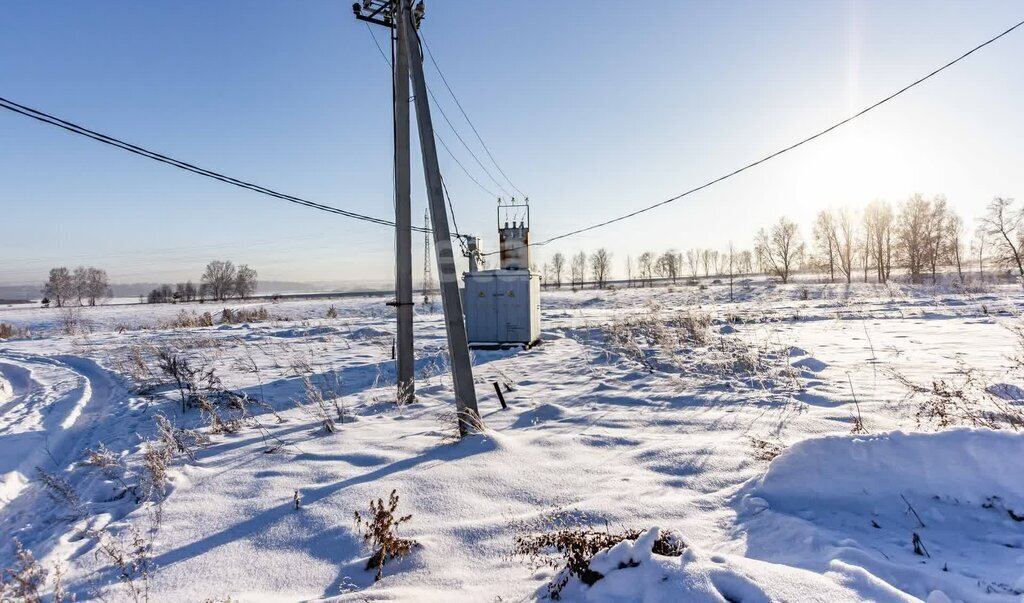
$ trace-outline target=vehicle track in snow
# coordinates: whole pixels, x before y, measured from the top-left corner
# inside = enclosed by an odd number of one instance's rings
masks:
[[[49,471],[62,471],[78,460],[83,448],[94,443],[94,435],[101,418],[110,413],[116,405],[127,400],[130,395],[110,373],[91,360],[71,355],[46,356],[0,351],[0,376],[8,389],[9,396],[0,406],[0,502],[0,514],[36,482],[36,467],[42,467]]]

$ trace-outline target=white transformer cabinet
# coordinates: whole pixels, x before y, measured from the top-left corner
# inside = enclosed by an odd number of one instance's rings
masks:
[[[464,303],[467,333],[470,346],[477,348],[499,348],[519,345],[530,347],[540,340],[540,275],[529,270],[517,270],[495,269],[465,273]]]

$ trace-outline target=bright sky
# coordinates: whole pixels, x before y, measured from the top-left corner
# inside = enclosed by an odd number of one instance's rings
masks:
[[[678,2],[539,1],[479,2],[431,0],[422,32],[450,83],[507,175],[532,198],[533,238],[542,239],[670,197],[819,130],[894,91],[1024,18],[1021,2],[826,1]],[[18,1],[5,3],[0,29],[0,95],[172,156],[288,193],[364,213],[392,218],[390,76],[363,23],[354,20],[348,1]],[[0,283],[41,282],[50,266],[88,264],[106,268],[114,282],[196,279],[207,261],[219,257],[256,266],[262,279],[316,281],[367,280],[382,283],[393,278],[393,233],[389,229],[295,206],[195,176],[0,110]],[[618,273],[627,255],[670,248],[748,246],[756,230],[785,214],[801,223],[807,236],[812,215],[821,207],[944,193],[966,218],[973,218],[994,195],[1024,197],[1024,30],[1019,30],[895,101],[819,141],[665,208],[534,252],[538,265],[554,253],[610,247]],[[484,193],[439,149],[460,230],[481,235],[488,250],[496,248],[494,199]],[[429,62],[427,80],[455,126],[500,181]],[[482,185],[497,189],[434,111],[438,132]],[[418,153],[413,154],[413,215],[422,220],[425,198]],[[422,239],[416,236],[416,276],[422,271]]]

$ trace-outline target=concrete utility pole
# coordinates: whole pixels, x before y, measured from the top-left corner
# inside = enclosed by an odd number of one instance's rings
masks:
[[[416,29],[423,16],[422,1],[413,12],[410,0],[365,0],[352,6],[357,19],[395,29],[397,44],[395,67],[395,96],[396,202],[400,201],[399,172],[399,156],[403,157],[408,174],[409,155],[408,120],[408,104],[404,103],[406,133],[404,150],[399,149],[399,100],[408,100],[408,88],[403,95],[399,93],[398,64],[404,62],[411,77],[429,206],[447,335],[460,434],[465,435],[470,432],[479,416],[461,297],[441,181],[423,68],[423,59]],[[397,263],[405,273],[397,275],[399,319],[399,339],[401,343],[402,308],[409,307],[409,350],[411,354],[411,260],[403,262],[400,250]],[[405,222],[406,235],[411,234],[411,219],[406,205]],[[408,298],[402,298],[402,278],[408,278]],[[401,250],[402,220],[399,209],[396,213]],[[406,238],[407,249],[411,249],[411,238]],[[407,299],[410,305],[403,306],[403,299]],[[407,177],[405,191],[409,190]]]
[[[394,155],[396,230],[396,297],[397,321],[397,370],[398,404],[405,404],[413,401],[415,392],[414,374],[412,256],[411,221],[410,138],[409,85],[408,54],[396,51],[393,66],[394,95]],[[394,29],[397,37],[396,48],[401,48],[404,34],[402,26]],[[398,12],[398,22],[402,22],[402,13]]]
[[[423,59],[408,0],[398,0],[400,8],[399,27],[404,29],[402,50],[409,59],[419,136],[431,218],[433,224],[434,244],[438,268],[444,317],[446,325],[460,433],[464,435],[471,430],[479,416],[461,297],[458,285],[458,273],[453,252],[439,168],[425,80],[423,72]]]

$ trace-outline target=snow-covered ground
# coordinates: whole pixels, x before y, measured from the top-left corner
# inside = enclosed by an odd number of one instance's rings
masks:
[[[79,310],[0,307],[0,321],[31,331],[31,338],[0,342],[0,568],[17,568],[15,537],[49,572],[43,591],[52,594],[56,566],[61,568],[63,586],[80,600],[283,600],[520,601],[546,597],[557,570],[513,554],[516,537],[543,531],[568,517],[599,531],[644,530],[647,534],[595,557],[590,568],[604,576],[590,587],[573,577],[560,594],[569,601],[1020,601],[1024,588],[1024,438],[1011,428],[1024,409],[1017,328],[1024,295],[1012,286],[972,295],[894,285],[769,285],[753,282],[727,286],[543,292],[543,344],[528,351],[475,351],[475,372],[484,430],[456,440],[440,308],[417,307],[418,401],[396,408],[391,355],[393,318],[382,297],[233,304],[230,308],[266,308],[270,320],[221,325],[221,304],[109,306]],[[410,555],[387,564],[377,583],[352,514],[394,491],[399,497],[398,514],[411,514],[398,533],[419,543]],[[182,406],[177,388],[158,368],[157,351],[215,370],[215,391],[246,395],[244,415],[230,396],[213,400],[226,429],[213,429],[210,412]],[[165,486],[155,483],[151,467],[159,447],[158,416],[179,429],[196,428],[209,439],[172,452]],[[668,530],[686,543],[681,557],[651,553],[652,540]],[[214,327],[171,327],[183,310],[187,318],[211,311]],[[334,434],[323,430],[316,392],[336,425]],[[88,450],[105,452],[106,468],[85,463]],[[492,383],[499,382],[510,408],[501,410]]]

